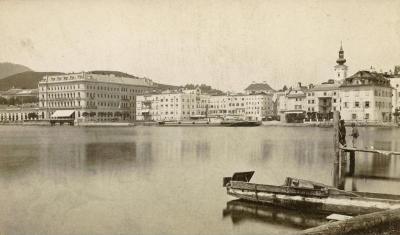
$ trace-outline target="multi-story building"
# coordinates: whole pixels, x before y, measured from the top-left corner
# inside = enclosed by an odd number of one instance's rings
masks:
[[[339,86],[347,76],[348,65],[345,65],[346,61],[344,57],[344,51],[341,44],[339,52],[339,56],[334,67],[334,77],[326,82],[315,86],[311,85],[308,87],[301,86],[301,82],[296,88],[291,88],[286,91],[283,91],[275,94],[276,111],[279,116],[281,121],[292,122],[297,122],[303,119],[318,120],[325,119],[323,120],[328,120],[332,118],[333,114],[332,112],[340,109]]]
[[[257,94],[247,95],[239,94],[233,95],[215,96],[211,96],[210,99],[208,111],[209,116],[220,117],[238,117],[239,119],[259,121],[263,120],[269,116],[274,116],[274,104],[272,99],[273,95],[272,93],[259,93]]]
[[[39,119],[39,108],[34,105],[27,105],[23,106],[16,106],[0,107],[0,122],[21,122],[31,120],[35,120]]]
[[[6,91],[0,91],[0,97],[2,97],[8,100],[13,99],[17,99],[21,102],[26,103],[28,102],[33,103],[37,103],[38,99],[38,90],[36,89],[23,89],[13,88]]]
[[[287,91],[285,96],[282,96],[280,102],[285,104],[279,106],[283,107],[279,110],[280,114],[280,120],[286,122],[297,122],[304,119],[305,118],[306,110],[306,99],[308,88],[304,86],[302,86],[300,82],[299,82],[297,87],[293,88],[291,88]]]
[[[400,66],[397,66],[396,65],[394,74],[390,74],[389,76],[390,84],[392,87],[393,88],[392,93],[392,112],[395,113],[397,108],[398,111],[396,112],[400,112]]]
[[[241,119],[252,120],[261,120],[269,115],[273,115],[273,109],[272,94],[237,95],[233,95],[211,96],[207,94],[202,94],[199,88],[194,90],[187,90],[172,92],[157,94],[148,94],[137,97],[137,120],[170,121],[175,121],[205,118],[214,118],[237,117]]]
[[[392,87],[390,86],[390,82],[383,74],[367,71],[360,71],[352,76],[345,79],[342,85],[340,85],[340,96],[341,104],[340,110],[341,118],[346,121],[361,122],[388,122],[391,120],[392,102]]]
[[[191,90],[187,90],[154,94],[149,94],[137,96],[136,107],[136,120],[157,121],[188,120],[194,118],[206,117],[209,99],[207,95],[201,93],[200,89],[195,89]]]
[[[286,94],[288,90],[281,90],[279,91],[278,91],[273,94],[274,110],[274,115],[280,117],[278,118],[282,118],[283,114],[283,113],[286,109]]]
[[[334,82],[334,80],[330,80],[326,83],[321,84],[313,87],[307,91],[306,104],[307,114],[308,118],[313,119],[322,120],[320,119],[330,120],[332,117],[333,111],[339,111],[340,107],[339,88],[339,84]]]
[[[66,118],[73,119],[77,121],[114,121],[118,120],[133,121],[136,116],[136,96],[141,95],[151,90],[153,86],[153,82],[147,78],[140,78],[129,75],[123,76],[116,75],[112,73],[89,73],[83,72],[81,73],[75,73],[60,75],[45,76],[38,84],[39,94],[39,98],[40,116],[45,119],[53,119]]]

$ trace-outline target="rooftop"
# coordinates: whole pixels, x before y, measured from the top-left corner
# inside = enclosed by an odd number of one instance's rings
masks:
[[[114,83],[127,85],[148,86],[152,86],[154,85],[151,79],[145,78],[141,78],[130,75],[129,76],[122,73],[108,73],[101,71],[102,72],[96,71],[90,72],[73,73],[61,75],[57,75],[45,76],[43,78],[39,83],[52,83],[65,82],[82,80],[89,81],[108,83]]]
[[[361,70],[363,71],[359,71],[353,75],[345,79],[343,83],[340,87],[361,86],[379,86],[390,87],[390,82],[386,75],[381,73],[367,71],[365,70]]]
[[[311,87],[310,91],[326,91],[335,90],[339,89],[340,84],[331,84],[325,83],[327,84],[323,84],[315,85],[312,89]]]
[[[273,90],[266,82],[262,83],[254,83],[249,85],[245,90],[246,91],[269,91],[274,92],[274,88]]]

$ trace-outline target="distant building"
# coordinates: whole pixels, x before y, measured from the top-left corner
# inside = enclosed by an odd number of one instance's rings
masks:
[[[400,75],[400,65],[396,65],[398,66],[395,66],[394,71],[394,75],[397,75],[395,76]]]
[[[280,105],[281,109],[279,110],[280,120],[287,122],[299,122],[304,120],[307,110],[306,100],[308,88],[304,86],[299,82],[297,87],[289,89],[286,93],[284,97],[280,98],[280,102],[285,104]]]
[[[218,96],[211,96],[210,99],[208,113],[210,117],[236,117],[240,119],[246,120],[259,121],[264,120],[268,117],[274,115],[274,104],[272,99],[273,95],[272,93],[260,93],[256,94],[247,95],[243,94],[228,95]]]
[[[283,111],[286,110],[286,96],[287,90],[282,90],[275,92],[273,95],[274,110],[274,114],[275,116],[279,116],[280,119],[282,116]]]
[[[393,89],[392,92],[392,112],[395,113],[397,108],[398,112],[400,112],[400,66],[395,66],[395,71],[393,74],[389,74],[390,85],[391,85]]]
[[[6,106],[0,107],[0,122],[21,122],[29,120],[35,120],[39,119],[39,108],[34,106],[35,105],[30,105],[28,106]]]
[[[307,115],[308,118],[314,120],[329,120],[333,118],[333,111],[340,111],[339,85],[332,80],[330,82],[317,85],[308,90],[306,99]]]
[[[38,84],[39,92],[39,97],[40,117],[46,119],[73,119],[77,121],[118,121],[120,120],[131,121],[135,120],[136,114],[136,96],[141,95],[152,89],[153,83],[150,79],[131,76],[117,76],[113,74],[83,73],[74,73],[62,75],[45,76]]]
[[[342,81],[347,77],[348,66],[346,64],[345,66],[346,60],[344,57],[344,52],[342,44],[341,45],[339,52],[339,56],[337,60],[336,59],[337,66],[336,64],[334,68],[334,72],[335,74],[334,79],[340,83]]]
[[[168,92],[156,94],[149,94],[138,96],[136,107],[137,120],[154,121],[176,121],[209,118],[217,118],[236,117],[240,119],[251,120],[256,120],[260,121],[273,114],[273,109],[272,94],[257,94],[251,95],[239,94],[231,95],[211,96],[207,94],[202,94],[199,88],[191,90],[186,90],[174,92]]]
[[[8,100],[13,99],[18,99],[21,101],[28,102],[30,101],[37,102],[38,100],[38,89],[25,89],[13,88],[6,91],[0,91],[0,97],[2,97]]]
[[[260,93],[268,94],[272,94],[276,91],[270,87],[266,82],[262,82],[264,83],[253,83],[248,86],[245,90],[245,93],[248,94],[262,94]]]
[[[341,111],[340,109],[341,118],[346,121],[355,122],[388,122],[391,120],[392,100],[392,89],[390,85],[390,81],[383,74],[367,71],[360,71],[350,77],[346,78],[342,85],[340,85],[340,89]]]
[[[201,94],[200,89],[197,89],[172,92],[167,92],[156,94],[149,94],[137,96],[136,105],[136,119],[146,121],[174,121],[194,119],[201,118],[205,118],[209,99],[208,95]]]

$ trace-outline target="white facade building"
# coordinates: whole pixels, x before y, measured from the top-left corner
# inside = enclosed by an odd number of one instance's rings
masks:
[[[233,95],[211,96],[207,94],[202,94],[199,88],[194,90],[187,90],[158,94],[150,94],[137,97],[137,115],[136,120],[155,121],[177,121],[204,118],[215,118],[236,117],[247,120],[256,120],[260,121],[268,115],[273,115],[273,109],[272,94],[238,95]]]
[[[200,89],[196,89],[192,90],[186,90],[182,91],[157,94],[150,94],[137,96],[136,107],[136,119],[146,121],[172,121],[187,120],[194,118],[206,117],[206,112],[209,100],[208,95],[201,94]]]
[[[390,76],[389,81],[390,79],[390,84],[392,87],[393,88],[392,93],[392,106],[393,104],[392,110],[393,114],[396,110],[397,109],[395,108],[400,109],[400,74],[395,74],[392,76]]]
[[[373,122],[387,122],[391,121],[392,103],[392,88],[388,79],[383,76],[383,74],[367,71],[360,71],[350,77],[346,78],[342,85],[340,87],[340,95],[341,105],[340,110],[341,118],[350,122],[364,122],[368,123]]]
[[[277,103],[278,109],[278,115],[280,116],[280,120],[286,122],[297,122],[305,118],[306,110],[307,106],[306,105],[306,101],[307,87],[301,86],[300,82],[297,87],[291,88],[287,91],[286,91],[285,95],[280,95],[277,97],[278,105]]]
[[[330,120],[332,117],[333,111],[339,111],[340,107],[339,85],[332,80],[327,83],[320,84],[313,87],[307,91],[306,104],[307,114],[308,118],[318,120],[324,119],[325,120]]]
[[[210,97],[209,108],[209,115],[215,117],[225,117],[234,116],[244,120],[260,121],[268,117],[274,115],[274,105],[272,99],[273,94],[257,93],[259,94],[245,95],[235,95],[213,96]]]
[[[39,118],[39,108],[35,107],[18,106],[20,107],[13,106],[15,107],[4,107],[0,108],[0,122],[21,122],[31,120],[38,120]]]
[[[45,119],[69,118],[78,121],[115,121],[119,120],[134,121],[136,114],[136,95],[145,93],[152,89],[153,83],[150,79],[144,78],[140,78],[129,75],[125,76],[117,76],[113,74],[89,73],[84,72],[70,74],[46,76],[38,83],[39,93],[39,98],[40,116]],[[68,113],[68,117],[61,117],[59,115]]]

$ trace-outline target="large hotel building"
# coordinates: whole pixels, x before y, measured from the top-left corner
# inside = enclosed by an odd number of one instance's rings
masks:
[[[272,94],[268,94],[234,95],[225,95],[213,96],[201,93],[200,89],[196,89],[156,94],[148,94],[137,96],[137,120],[154,121],[177,121],[204,118],[222,118],[235,117],[240,119],[260,121],[273,114],[273,109]]]
[[[128,121],[134,121],[136,116],[136,96],[141,95],[153,89],[153,82],[147,78],[140,78],[129,75],[124,75],[109,73],[93,72],[89,73],[83,72],[81,73],[75,73],[60,75],[44,76],[38,85],[39,93],[39,116],[44,119],[72,119],[77,122],[94,121],[117,121],[121,120]]]

